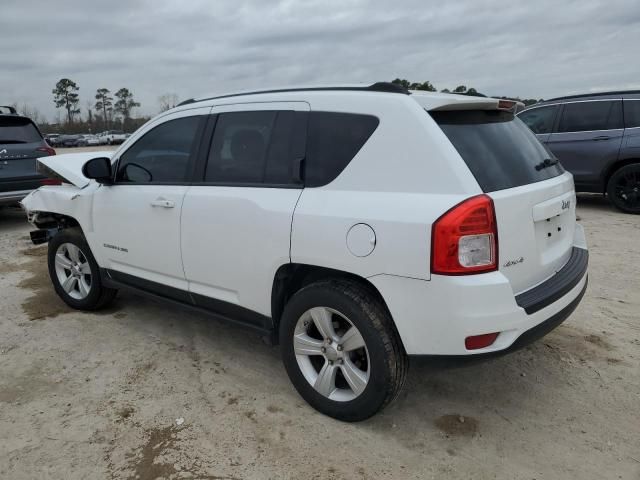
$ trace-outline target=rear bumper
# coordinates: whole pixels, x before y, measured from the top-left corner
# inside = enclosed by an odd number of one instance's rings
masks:
[[[573,254],[568,263],[550,279],[522,294],[515,296],[508,279],[498,271],[480,275],[460,276],[444,276],[434,275],[427,281],[384,275],[374,276],[369,279],[378,289],[387,303],[407,353],[414,355],[474,356],[501,352],[517,348],[538,338],[557,326],[575,310],[586,290],[588,255],[581,226],[577,226]],[[501,333],[493,344],[483,349],[467,350],[464,343],[466,337],[495,332]]]
[[[569,260],[556,274],[541,284],[515,297],[517,305],[524,309],[527,314],[532,314],[551,304],[565,295],[575,287],[586,274],[587,270],[589,257],[588,250],[574,246]]]

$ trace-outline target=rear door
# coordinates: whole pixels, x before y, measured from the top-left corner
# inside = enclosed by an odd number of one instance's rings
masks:
[[[41,178],[36,169],[36,158],[49,155],[47,151],[39,150],[45,146],[40,133],[34,124],[27,118],[16,115],[0,115],[0,195],[4,192],[25,191],[31,190],[39,187]]]
[[[185,273],[194,302],[200,306],[229,314],[262,328],[264,319],[249,314],[246,309],[259,313],[266,317],[271,317],[271,291],[276,269],[290,261],[290,238],[293,213],[302,190],[299,174],[300,161],[304,157],[306,124],[308,104],[303,102],[241,103],[212,108],[211,125],[215,124],[206,163],[201,166],[199,181],[190,188],[185,198],[182,215],[182,254]]]
[[[466,163],[482,189],[493,199],[498,227],[498,247],[499,269],[509,280],[515,294],[525,291],[551,276],[569,260],[574,241],[575,221],[575,196],[572,178],[549,153],[525,124],[508,112],[492,111],[444,111],[440,112],[430,112]]]
[[[565,104],[564,103],[557,129],[549,138],[547,145],[567,170],[573,174],[576,185],[599,186],[603,168],[615,162],[618,157],[624,132],[622,108],[622,100],[608,100],[573,101]]]

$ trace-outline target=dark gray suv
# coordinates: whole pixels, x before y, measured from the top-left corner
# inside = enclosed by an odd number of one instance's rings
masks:
[[[36,158],[55,155],[55,150],[48,145],[36,125],[29,118],[19,115],[13,107],[5,106],[0,106],[0,206],[16,204],[32,191],[44,184],[54,182],[38,172]]]
[[[561,97],[538,103],[521,112],[519,116],[560,161],[564,167],[574,175],[576,191],[606,193],[613,205],[627,213],[640,214],[640,91],[626,91]]]

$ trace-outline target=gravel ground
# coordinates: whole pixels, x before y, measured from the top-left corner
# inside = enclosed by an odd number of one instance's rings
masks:
[[[109,151],[117,149],[119,145],[110,146],[108,145],[103,145],[99,146],[82,147],[68,148],[55,148],[56,152],[58,155],[70,153],[77,153],[95,151]]]
[[[403,393],[398,400],[377,417],[358,424],[344,424],[318,414],[303,402],[286,378],[277,347],[266,346],[252,333],[123,292],[110,310],[96,314],[71,311],[52,293],[45,265],[45,247],[31,246],[23,214],[15,209],[0,212],[0,478],[15,479],[51,478],[79,479],[96,478],[316,479],[442,478],[483,479],[640,479],[640,217],[615,213],[601,197],[584,196],[579,199],[579,212],[591,246],[590,285],[583,303],[568,321],[538,343],[514,354],[471,366],[443,369],[427,364],[413,364]]]

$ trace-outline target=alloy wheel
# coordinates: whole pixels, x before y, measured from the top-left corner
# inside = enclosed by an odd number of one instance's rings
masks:
[[[614,195],[616,196],[618,201],[628,208],[634,210],[640,208],[640,168],[625,170],[624,174],[620,175],[615,185]]]
[[[293,338],[294,351],[299,368],[307,381],[318,393],[331,400],[344,402],[353,400],[365,390],[370,377],[370,365],[369,356],[364,339],[360,332],[346,316],[335,310],[325,307],[316,307],[308,310],[300,317],[296,325]]]
[[[79,247],[71,243],[63,243],[58,247],[55,257],[55,271],[59,282],[63,290],[72,298],[78,300],[83,300],[89,295],[92,284],[92,277],[90,265],[86,256]]]

